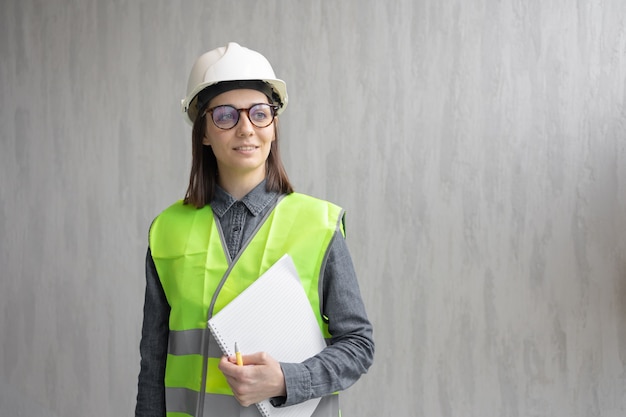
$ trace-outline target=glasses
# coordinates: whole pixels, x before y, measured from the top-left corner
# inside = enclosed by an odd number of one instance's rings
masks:
[[[223,105],[214,107],[206,110],[205,113],[211,114],[212,120],[215,126],[223,130],[228,130],[234,128],[238,122],[242,111],[246,111],[248,118],[253,125],[260,128],[267,127],[273,122],[278,106],[264,103],[255,104],[249,108],[242,108],[238,109],[230,105]]]

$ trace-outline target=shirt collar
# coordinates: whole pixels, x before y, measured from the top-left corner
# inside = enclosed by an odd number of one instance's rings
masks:
[[[256,217],[260,213],[275,199],[278,193],[276,192],[266,190],[266,180],[264,180],[240,200],[247,208],[252,215]],[[210,204],[215,214],[220,218],[237,202],[231,195],[218,185],[216,185],[214,197]]]

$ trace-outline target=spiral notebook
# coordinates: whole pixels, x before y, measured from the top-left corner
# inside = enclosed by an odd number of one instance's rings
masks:
[[[244,291],[209,320],[208,326],[224,354],[231,356],[235,354],[234,347],[236,341],[242,354],[264,351],[280,362],[300,362],[320,352],[326,345],[315,315],[304,290],[292,259],[287,253]],[[320,400],[319,398],[286,407],[274,407],[266,400],[256,404],[263,417],[311,417]]]

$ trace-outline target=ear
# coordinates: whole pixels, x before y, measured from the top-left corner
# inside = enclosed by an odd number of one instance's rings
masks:
[[[211,146],[210,140],[209,140],[208,136],[205,135],[202,141],[203,145],[207,146]]]

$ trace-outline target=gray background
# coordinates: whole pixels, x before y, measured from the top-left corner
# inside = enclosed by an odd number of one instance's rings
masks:
[[[190,130],[179,113],[189,71],[197,55],[233,40],[265,54],[289,87],[290,104],[280,123],[285,163],[297,190],[336,202],[347,209],[348,238],[377,340],[377,358],[369,373],[343,395],[344,416],[623,416],[626,412],[626,106],[626,3],[622,0],[588,1],[495,0],[307,1],[65,1],[3,0],[0,13],[0,416],[118,416],[133,414],[144,284],[143,267],[148,228],[155,215],[185,193],[189,167]]]

